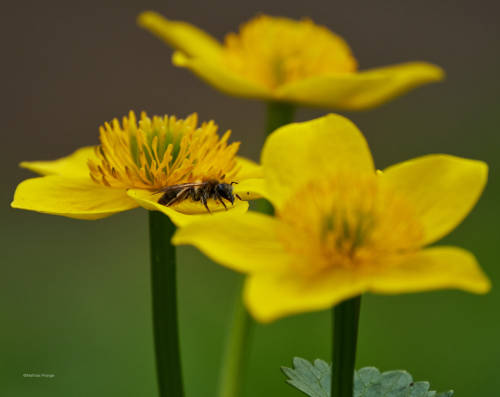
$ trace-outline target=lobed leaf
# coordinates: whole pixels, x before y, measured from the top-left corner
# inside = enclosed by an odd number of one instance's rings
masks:
[[[388,371],[381,373],[376,367],[365,367],[354,372],[354,397],[452,397],[454,393],[452,390],[437,394],[436,391],[429,390],[431,385],[425,381],[414,382],[412,377],[407,371],[401,370]],[[296,357],[293,360],[293,368],[284,367],[280,368],[287,378],[288,383],[310,397],[330,397],[331,373],[332,373],[331,366],[323,360],[317,359],[312,363],[302,358]]]

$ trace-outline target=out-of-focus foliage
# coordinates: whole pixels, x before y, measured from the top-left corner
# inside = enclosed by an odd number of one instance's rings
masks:
[[[375,367],[365,367],[355,372],[354,377],[354,397],[452,397],[454,393],[450,391],[437,394],[435,391],[429,390],[430,384],[425,381],[414,382],[412,376],[407,372],[403,370],[386,371],[382,373]],[[287,382],[299,390],[311,397],[330,397],[330,393],[332,367],[323,360],[317,359],[312,363],[296,356],[293,360],[293,368],[282,367],[282,370],[287,377]]]

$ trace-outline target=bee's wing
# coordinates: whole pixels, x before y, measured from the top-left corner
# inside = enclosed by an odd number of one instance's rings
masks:
[[[194,182],[192,183],[188,183],[173,185],[167,186],[153,192],[153,194],[164,193],[169,191],[173,192],[177,192],[184,189],[192,187],[198,187],[204,185],[204,182]]]

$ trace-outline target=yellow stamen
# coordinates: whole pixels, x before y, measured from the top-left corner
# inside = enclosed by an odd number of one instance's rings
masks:
[[[279,231],[279,236],[296,259],[295,264],[297,271],[307,276],[316,276],[333,267],[344,267],[355,268],[367,273],[381,266],[390,266],[392,262],[403,255],[410,255],[421,247],[423,236],[422,228],[417,219],[410,204],[402,197],[380,182],[376,175],[360,175],[340,174],[335,176],[312,182],[300,189],[288,202],[279,214],[284,226]]]
[[[239,73],[267,87],[274,88],[286,83],[305,78],[319,75],[356,72],[357,63],[345,41],[325,27],[314,24],[310,19],[304,19],[299,21],[262,15],[251,20],[240,27],[239,34],[231,33],[226,36],[224,48],[225,59],[229,67]]]
[[[239,170],[236,164],[235,156],[239,146],[239,142],[227,144],[231,132],[227,131],[221,139],[217,133],[218,126],[212,121],[203,123],[198,127],[197,115],[193,114],[184,119],[178,119],[174,116],[155,116],[151,119],[145,113],[141,113],[141,117],[138,123],[132,110],[128,117],[124,117],[121,124],[116,118],[110,123],[106,123],[100,129],[100,146],[96,147],[97,162],[89,160],[90,177],[96,182],[107,186],[121,188],[137,188],[154,190],[167,186],[198,181],[215,180],[228,183],[232,181]]]

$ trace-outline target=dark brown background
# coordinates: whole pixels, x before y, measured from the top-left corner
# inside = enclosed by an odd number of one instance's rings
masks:
[[[231,98],[214,91],[185,70],[174,68],[170,63],[171,50],[134,24],[137,13],[152,8],[171,18],[189,21],[220,37],[259,12],[292,17],[308,16],[342,35],[350,43],[362,69],[410,60],[425,60],[441,65],[447,72],[446,82],[423,88],[369,112],[348,114],[366,135],[379,167],[426,153],[443,152],[486,160],[491,166],[490,183],[480,203],[464,224],[445,241],[473,250],[494,282],[493,292],[483,298],[451,291],[394,297],[367,296],[363,305],[358,366],[375,365],[383,369],[407,368],[419,380],[428,378],[437,389],[456,388],[458,396],[494,395],[500,386],[499,295],[498,233],[500,189],[498,185],[500,36],[496,1],[301,1],[197,2],[135,1],[105,2],[92,0],[84,2],[10,2],[3,4],[0,24],[3,132],[1,161],[2,199],[2,271],[0,279],[0,396],[155,396],[152,360],[145,211],[138,210],[96,222],[85,222],[13,210],[8,207],[16,184],[32,174],[16,167],[21,160],[49,159],[65,155],[80,146],[96,143],[99,124],[132,110],[184,116],[196,110],[202,119],[215,119],[223,130],[232,128],[236,140],[242,140],[242,154],[259,159],[265,106],[261,103]],[[236,290],[236,275],[211,263],[191,248],[180,249],[181,315],[185,374],[188,396],[213,396],[224,331]],[[257,328],[245,396],[299,395],[284,384],[278,366],[289,364],[293,355],[329,358],[329,316],[327,312],[302,315]],[[296,119],[305,120],[324,114],[326,110],[300,110]],[[55,373],[54,379],[25,379],[23,373]]]

